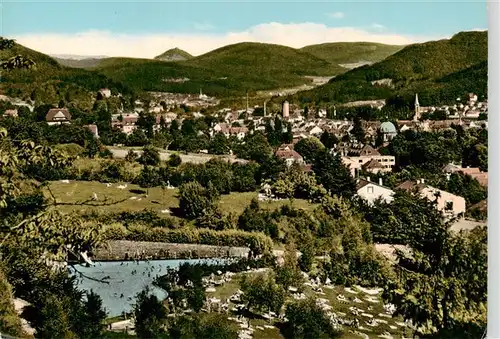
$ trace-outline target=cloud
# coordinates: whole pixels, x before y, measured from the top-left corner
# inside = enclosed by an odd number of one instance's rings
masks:
[[[92,30],[74,34],[46,33],[36,33],[13,36],[19,43],[36,50],[48,54],[100,55],[113,56],[122,56],[144,58],[151,58],[171,48],[178,47],[194,55],[198,55],[223,46],[240,42],[258,42],[279,44],[297,48],[308,45],[329,42],[354,42],[359,41],[374,42],[401,45],[438,39],[447,38],[442,36],[411,36],[387,32],[375,32],[365,29],[350,27],[329,27],[323,24],[311,23],[291,23],[287,24],[272,22],[257,25],[243,31],[220,34],[205,32],[142,34],[134,35]]]
[[[341,19],[345,17],[345,14],[342,12],[332,12],[334,13],[329,13],[328,16],[335,19]]]
[[[206,23],[194,23],[193,27],[194,27],[195,30],[203,31],[207,31],[211,30],[215,28],[212,24]]]
[[[385,26],[377,23],[373,23],[370,27],[371,29],[379,31],[383,31],[387,28]]]

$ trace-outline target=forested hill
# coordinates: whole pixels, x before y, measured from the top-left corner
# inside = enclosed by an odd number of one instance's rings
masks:
[[[470,91],[486,97],[487,69],[487,31],[474,32],[461,32],[448,39],[410,45],[398,52],[375,64],[358,68],[340,75],[333,79],[329,83],[309,91],[300,92],[289,99],[294,102],[341,103],[358,100],[383,99],[398,97],[403,98],[397,101],[411,107],[415,95],[418,91],[421,105],[431,105],[450,102]]]
[[[36,65],[31,69],[17,69],[7,72],[3,72],[0,82],[1,82],[2,94],[26,100],[31,100],[45,103],[56,104],[61,100],[71,102],[80,107],[91,109],[93,102],[92,96],[101,88],[107,87],[116,92],[127,94],[131,93],[130,88],[122,83],[118,83],[95,71],[78,68],[73,68],[64,66],[58,63],[56,59],[44,54],[25,47],[19,44],[15,43],[13,48],[0,51],[0,60],[5,60],[17,55],[21,55],[34,61]]]

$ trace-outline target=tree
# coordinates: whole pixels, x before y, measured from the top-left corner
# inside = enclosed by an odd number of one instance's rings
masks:
[[[138,162],[145,166],[157,166],[160,162],[160,155],[158,151],[155,148],[151,147],[144,147],[141,156],[139,157]]]
[[[125,156],[125,161],[133,163],[134,162],[138,159],[137,153],[134,150],[130,149],[127,153],[126,158]]]
[[[233,173],[232,178],[232,186],[231,190],[238,192],[251,192],[256,190],[257,185],[255,177],[258,169],[259,165],[255,163],[242,164],[238,163],[232,163],[232,170]]]
[[[21,320],[17,314],[16,310],[14,306],[13,301],[12,289],[10,285],[7,281],[2,270],[0,268],[0,333],[5,333],[9,335],[16,336],[21,336],[23,333]]]
[[[84,332],[81,338],[86,338],[91,339],[101,337],[105,329],[104,321],[106,318],[106,313],[102,307],[102,301],[100,297],[92,291],[88,293],[83,307],[83,317],[79,320],[83,323],[82,328]]]
[[[217,202],[219,196],[218,193],[210,183],[206,189],[196,181],[192,181],[182,184],[179,188],[179,204],[180,210],[183,216],[189,219],[197,219],[213,208]]]
[[[308,138],[303,138],[294,146],[294,150],[298,152],[304,159],[308,163],[312,163],[318,154],[325,149],[325,147],[320,140],[315,137],[310,137]]]
[[[362,122],[361,118],[356,115],[353,120],[353,125],[352,134],[360,144],[365,142],[365,132],[362,125],[363,120]]]
[[[325,149],[318,153],[313,164],[312,168],[316,176],[318,182],[323,185],[324,188],[330,192],[330,194],[345,197],[352,197],[355,193],[355,183],[348,168],[343,163],[339,154],[334,155]]]
[[[458,234],[453,234],[445,231],[445,237],[432,237],[430,232],[425,236],[430,246],[418,248],[412,246],[412,255],[408,256],[401,252],[397,253],[397,277],[388,280],[385,286],[383,295],[384,299],[396,305],[396,314],[414,322],[416,335],[439,338],[476,338],[481,335],[486,327],[487,275],[487,231],[485,227],[480,227],[470,231],[463,231]]]
[[[142,129],[146,134],[147,138],[151,139],[152,137],[153,139],[154,132],[155,118],[156,117],[152,114],[144,113],[140,113],[136,125],[137,127]]]
[[[330,149],[334,147],[339,141],[337,137],[332,133],[327,132],[329,131],[324,131],[321,135],[320,140],[321,142],[326,148]]]
[[[202,307],[203,307],[205,300],[205,290],[202,284],[197,284],[187,289],[186,298],[188,304],[190,308],[196,312],[200,312]]]
[[[168,161],[168,165],[173,167],[177,167],[178,166],[182,163],[182,159],[181,158],[178,154],[174,153],[172,153],[169,157]]]
[[[287,306],[285,315],[288,320],[288,322],[284,332],[286,337],[291,338],[325,338],[340,338],[342,333],[338,327],[334,326],[323,310],[321,308],[316,302],[315,298],[307,298],[309,299],[296,301]]]
[[[238,329],[235,323],[228,319],[225,314],[211,313],[206,314],[202,313],[193,315],[184,315],[176,319],[174,323],[169,328],[169,338],[176,339],[195,339],[199,338],[222,339],[238,339]]]
[[[242,230],[251,232],[253,231],[262,232],[274,238],[278,237],[278,229],[276,223],[272,220],[271,216],[267,210],[261,210],[257,199],[253,198],[250,203],[245,209],[238,219],[238,228],[242,229]]]
[[[70,322],[64,308],[62,301],[54,295],[50,295],[38,302],[40,302],[36,307],[36,312],[32,307],[31,309],[33,313],[37,312],[36,316],[24,316],[30,320],[32,326],[35,330],[39,338],[70,338],[74,337],[74,333],[71,330]],[[30,310],[29,308],[25,312],[27,315]]]
[[[309,272],[312,268],[312,266],[314,261],[315,253],[314,244],[312,240],[313,239],[304,239],[299,248],[301,252],[301,256],[299,258],[298,262],[300,270],[304,272]]]
[[[298,263],[297,250],[294,244],[291,243],[287,245],[284,255],[284,263],[275,269],[276,275],[276,282],[280,285],[286,290],[291,286],[300,287],[304,279],[300,270]]]
[[[219,132],[219,133],[215,134],[214,138],[210,142],[208,150],[210,154],[214,154],[219,155],[229,154],[230,149],[230,145],[229,142],[224,134]]]
[[[240,281],[240,285],[243,292],[242,301],[247,304],[248,309],[254,309],[260,311],[265,311],[278,313],[285,302],[286,292],[282,287],[275,282],[273,275],[269,274],[257,274],[259,275],[252,276],[244,275]]]
[[[90,158],[94,158],[100,152],[102,144],[101,146],[100,142],[97,139],[92,137],[86,140],[85,141],[85,148],[84,155],[88,156]]]
[[[155,295],[150,294],[150,290],[146,289],[138,293],[133,311],[135,320],[135,330],[138,337],[141,338],[148,339],[161,338],[166,331],[166,327],[167,311],[165,307]]]
[[[246,159],[253,160],[259,163],[264,163],[274,153],[266,137],[260,132],[257,132],[252,135],[247,135],[245,138],[245,144],[241,146],[239,150],[236,150],[237,156]]]

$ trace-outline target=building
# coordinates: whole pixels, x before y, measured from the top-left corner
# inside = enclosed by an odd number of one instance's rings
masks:
[[[108,98],[111,97],[111,90],[107,88],[102,88],[104,89],[100,89],[99,92],[104,98]]]
[[[381,199],[387,203],[391,203],[393,200],[394,191],[384,186],[381,177],[378,184],[370,181],[370,176],[365,179],[359,179],[356,186],[357,195],[364,199],[371,206],[377,199]]]
[[[395,165],[395,157],[390,155],[382,155],[375,149],[369,145],[364,145],[362,146],[346,146],[342,147],[337,151],[341,154],[343,163],[349,168],[353,177],[356,177],[358,173],[362,170],[372,173],[381,173],[392,172],[392,170]]]
[[[289,117],[290,112],[289,112],[290,110],[288,101],[285,101],[283,104],[283,117],[284,119],[288,119]]]
[[[288,167],[290,167],[293,163],[297,163],[300,165],[304,165],[305,163],[303,157],[297,152],[293,149],[293,145],[285,144],[279,147],[275,154],[278,158],[283,159]]]
[[[365,172],[376,174],[380,172],[384,172],[385,168],[384,165],[383,165],[375,159],[372,158],[371,160],[361,166],[362,170]]]
[[[4,117],[8,117],[17,118],[18,116],[18,110],[16,109],[9,109],[5,110],[5,111],[3,115]]]
[[[442,190],[438,189],[426,184],[424,179],[420,179],[415,181],[407,181],[396,187],[399,189],[418,192],[421,196],[426,198],[431,201],[437,201],[437,208],[446,218],[461,217],[466,213],[466,203],[464,198]]]
[[[483,172],[478,168],[473,168],[469,167],[465,168],[452,164],[447,165],[443,170],[446,173],[454,173],[459,172],[470,176],[478,181],[481,186],[485,187],[489,186],[488,185],[488,172]]]
[[[91,124],[83,126],[85,127],[90,130],[90,131],[94,136],[95,138],[99,138],[98,131],[98,129],[97,125],[93,124]]]
[[[47,124],[52,125],[54,125],[69,124],[71,120],[71,115],[68,110],[67,108],[52,108],[47,112],[46,116],[46,120]]]
[[[384,142],[387,142],[392,140],[397,134],[397,130],[393,123],[388,121],[384,122],[380,125],[380,132],[382,133]]]
[[[414,105],[415,113],[413,119],[413,121],[419,121],[421,117],[420,105],[419,102],[418,98],[418,94],[416,94],[415,97],[415,101]]]

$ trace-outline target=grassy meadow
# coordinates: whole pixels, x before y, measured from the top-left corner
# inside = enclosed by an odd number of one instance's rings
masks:
[[[51,197],[51,192],[58,203],[64,203],[56,208],[63,212],[97,210],[101,212],[108,211],[112,213],[124,211],[140,211],[146,209],[150,209],[158,212],[161,216],[161,211],[167,209],[171,210],[176,208],[180,205],[177,196],[178,189],[163,189],[159,187],[144,189],[138,186],[128,183],[126,188],[123,189],[117,188],[125,183],[115,183],[108,187],[103,183],[83,181],[69,181],[69,183],[65,183],[61,181],[53,181],[48,186],[45,192],[47,197]],[[258,192],[249,192],[239,193],[233,192],[227,195],[222,195],[219,202],[222,211],[239,215],[249,205],[251,200],[258,197]],[[315,207],[306,200],[295,199],[291,202],[288,200],[260,202],[261,207],[271,209],[275,209],[290,203],[296,208],[306,209],[312,209]],[[92,198],[94,193],[98,196],[98,201],[79,206],[70,204],[88,200]],[[100,206],[105,201],[110,205]],[[66,203],[71,205],[64,205]]]

